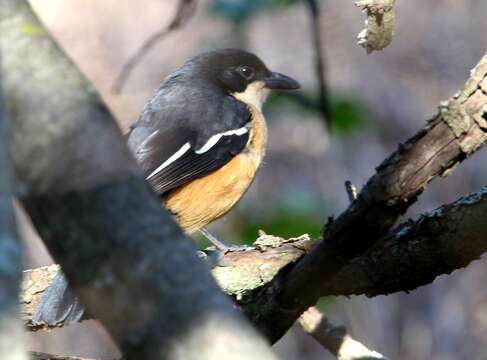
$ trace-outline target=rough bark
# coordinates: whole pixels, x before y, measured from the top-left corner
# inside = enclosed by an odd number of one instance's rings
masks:
[[[0,9],[1,51],[5,55],[1,68],[7,93],[7,108],[12,118],[14,137],[13,149],[16,180],[22,189],[19,198],[54,258],[60,263],[75,292],[80,298],[85,308],[105,325],[127,359],[274,359],[270,349],[249,324],[233,309],[230,301],[220,291],[205,265],[197,258],[194,246],[183,234],[150,190],[125,145],[124,138],[95,91],[62,52],[37,20],[26,1],[4,0]]]
[[[410,221],[403,224],[377,242],[372,248],[362,255],[354,259],[336,275],[342,279],[341,284],[335,281],[323,285],[329,289],[323,293],[329,295],[336,294],[348,295],[363,294],[368,296],[385,295],[400,291],[409,291],[430,283],[439,275],[451,273],[466,266],[471,262],[480,258],[487,250],[487,188],[480,191],[463,197],[455,202],[441,207],[423,215],[416,221]],[[354,285],[350,286],[353,279]]]
[[[46,328],[46,326],[34,326],[32,322],[32,316],[42,296],[48,287],[50,282],[60,270],[60,266],[56,264],[50,266],[46,266],[30,270],[23,271],[23,278],[20,296],[21,312],[21,317],[25,327],[30,330],[37,330],[42,328]]]
[[[395,17],[395,0],[360,0],[355,1],[355,5],[361,8],[367,14],[367,18],[365,22],[365,28],[357,35],[358,44],[364,48],[368,54],[374,51],[382,50],[389,45],[392,41],[394,33]]]
[[[355,257],[334,276],[329,281],[322,283],[320,296],[342,295],[346,296],[355,295],[377,296],[403,291],[411,291],[419,287],[430,283],[437,277],[465,267],[471,262],[480,258],[487,250],[487,187],[479,191],[465,196],[456,201],[424,214],[414,221],[410,220],[398,226],[374,244],[371,248]],[[271,237],[275,245],[266,247],[262,247],[252,252],[228,254],[223,261],[224,266],[214,268],[213,273],[219,283],[226,292],[236,297],[244,307],[254,304],[255,289],[265,289],[271,277],[273,283],[276,274],[287,273],[287,269],[311,251],[316,251],[312,241],[304,237],[279,243],[278,238]],[[260,276],[261,284],[255,281],[244,282],[248,279],[258,279]]]
[[[430,283],[438,276],[449,273],[466,266],[487,251],[487,206],[487,187],[480,191],[461,198],[455,202],[441,207],[425,214],[415,221],[409,221],[399,226],[382,238],[369,250],[353,259],[329,281],[323,285],[322,296],[357,295],[377,296],[402,291],[410,291]],[[264,287],[281,271],[296,262],[312,249],[314,242],[306,236],[286,240],[269,235],[263,235],[257,240],[255,250],[228,253],[212,268],[212,272],[217,281],[227,294],[231,295],[240,306],[245,307],[252,303],[253,290]],[[29,322],[29,315],[49,283],[59,269],[57,265],[25,271],[24,275],[24,284],[21,299],[25,324],[33,330],[37,330]]]
[[[375,175],[369,180],[353,203],[335,220],[328,223],[323,234],[323,240],[294,266],[263,289],[254,297],[255,301],[246,309],[251,320],[271,342],[277,341],[306,309],[314,304],[323,292],[327,284],[352,258],[366,251],[392,227],[400,215],[404,213],[423,191],[429,182],[439,176],[445,176],[457,165],[481,147],[487,142],[487,55],[485,55],[473,71],[464,88],[447,102],[441,104],[439,112],[422,130],[404,144],[378,167]]]
[[[21,257],[20,246],[17,235],[17,231],[13,206],[10,155],[9,157],[8,126],[3,104],[1,75],[0,78],[0,285],[0,358],[7,360],[23,360],[28,358],[24,350],[22,330],[20,319],[18,299],[21,277]]]

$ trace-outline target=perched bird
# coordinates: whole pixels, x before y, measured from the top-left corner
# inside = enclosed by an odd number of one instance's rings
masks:
[[[128,144],[146,175],[147,180],[185,231],[189,234],[199,230],[222,251],[229,248],[202,228],[224,215],[238,202],[252,182],[265,154],[267,128],[261,109],[270,89],[289,90],[300,88],[298,82],[287,76],[268,70],[264,63],[255,55],[241,50],[225,49],[202,54],[193,58],[167,77],[152,99],[148,102],[139,118],[132,126],[128,136]],[[64,320],[76,321],[82,318],[84,311],[78,300],[69,289],[66,278],[60,271],[52,281],[37,306],[32,317],[33,324],[47,324],[53,326]]]
[[[167,77],[152,99],[148,102],[138,120],[132,125],[128,137],[128,144],[144,172],[148,181],[185,232],[192,233],[200,230],[219,248],[226,247],[205,230],[205,226],[226,214],[242,197],[252,182],[265,154],[267,131],[266,122],[261,108],[270,89],[291,90],[301,87],[297,81],[285,75],[270,71],[256,55],[238,49],[222,49],[201,54],[191,59]]]

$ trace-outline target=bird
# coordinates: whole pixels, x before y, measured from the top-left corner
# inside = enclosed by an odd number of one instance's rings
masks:
[[[151,99],[147,103],[127,134],[127,143],[150,185],[185,232],[191,234],[200,231],[222,252],[239,248],[223,243],[204,228],[231,210],[249,188],[265,155],[267,135],[267,127],[262,108],[270,90],[294,90],[300,87],[299,83],[291,77],[272,71],[254,54],[238,49],[220,49],[198,55],[189,60],[167,77]],[[76,297],[70,290],[64,274],[60,271],[51,282],[35,309],[32,318],[33,325],[47,324],[53,326],[66,319],[77,321],[83,317],[84,310]]]
[[[240,49],[219,49],[200,54],[190,59],[169,75],[144,107],[139,117],[129,129],[127,143],[150,185],[187,235],[200,231],[220,250],[228,250],[228,245],[220,241],[207,230],[206,226],[223,216],[234,207],[246,192],[253,181],[265,155],[267,139],[267,127],[262,108],[270,90],[295,90],[301,87],[296,80],[286,75],[269,70],[262,60],[254,54]]]

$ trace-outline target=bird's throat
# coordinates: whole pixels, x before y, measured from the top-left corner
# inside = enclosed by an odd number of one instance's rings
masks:
[[[262,110],[262,106],[266,99],[269,93],[269,90],[265,88],[265,83],[261,81],[257,81],[248,85],[246,89],[242,92],[236,92],[232,94],[236,99],[248,105],[248,106],[256,108],[260,113]]]

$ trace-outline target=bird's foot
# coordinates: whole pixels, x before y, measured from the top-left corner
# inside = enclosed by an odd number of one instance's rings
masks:
[[[247,251],[252,250],[255,248],[253,247],[248,245],[242,244],[228,244],[224,243],[224,247],[220,248],[217,247],[217,251],[218,250],[226,254],[227,253],[232,252]]]
[[[254,249],[253,247],[247,245],[237,244],[228,244],[219,240],[205,228],[201,228],[200,231],[215,247],[218,251],[224,254],[228,253],[229,252],[246,251]]]

